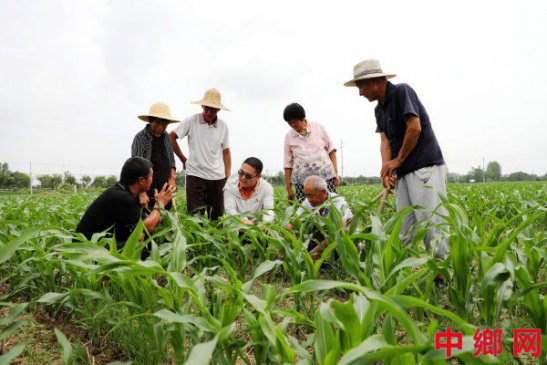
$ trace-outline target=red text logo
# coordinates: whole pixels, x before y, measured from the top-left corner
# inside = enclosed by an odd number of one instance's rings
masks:
[[[513,336],[514,343],[513,344],[513,354],[516,358],[520,352],[529,353],[532,357],[539,357],[541,353],[541,333],[540,329],[515,329]]]
[[[452,349],[454,348],[462,350],[462,340],[463,338],[462,333],[456,332],[451,332],[451,328],[447,328],[446,332],[438,333],[435,334],[435,349],[438,350],[444,348],[446,349],[446,357],[452,357]],[[457,340],[454,342],[451,340],[455,338]],[[441,343],[441,339],[445,339],[445,341]]]

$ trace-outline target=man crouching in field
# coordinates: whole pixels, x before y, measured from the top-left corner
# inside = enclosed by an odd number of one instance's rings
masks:
[[[334,193],[329,192],[326,181],[322,178],[318,176],[308,176],[304,182],[304,193],[306,198],[302,205],[296,212],[296,216],[300,216],[307,211],[312,211],[317,212],[321,217],[329,217],[329,210],[333,208],[337,209],[340,213],[342,217],[342,223],[344,231],[347,230],[347,226],[351,221],[353,215],[344,197]],[[309,244],[308,249],[313,260],[316,261],[320,259],[324,250],[329,245],[323,234],[315,226],[312,231],[313,236]],[[289,223],[286,227],[291,230],[295,228]]]
[[[89,206],[78,225],[76,231],[83,234],[87,239],[91,239],[94,233],[108,231],[115,234],[118,250],[122,249],[141,217],[141,206],[139,200],[139,194],[148,191],[152,183],[153,177],[153,171],[151,162],[141,157],[134,157],[127,160],[123,166],[119,182],[105,191]],[[154,196],[155,206],[151,213],[145,217],[143,222],[146,230],[150,233],[154,231],[160,221],[161,215],[160,210],[172,200],[176,187],[165,184],[159,193],[156,189]],[[143,233],[141,240],[145,238]]]

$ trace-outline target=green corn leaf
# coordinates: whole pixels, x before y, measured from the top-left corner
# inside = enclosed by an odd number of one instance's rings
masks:
[[[61,344],[63,352],[63,361],[65,365],[72,363],[73,351],[72,346],[70,342],[62,332],[56,328],[54,330],[57,339],[60,344]]]
[[[0,356],[0,365],[8,365],[12,363],[12,361],[22,354],[25,349],[26,345],[27,344],[20,344],[11,348],[9,352],[7,354]]]
[[[217,345],[218,340],[218,336],[215,336],[212,340],[207,342],[198,344],[191,349],[188,357],[185,363],[187,365],[206,365],[210,364],[215,350]]]

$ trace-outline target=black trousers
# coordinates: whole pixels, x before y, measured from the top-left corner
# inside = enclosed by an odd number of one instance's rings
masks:
[[[216,220],[224,214],[224,207],[223,190],[226,180],[227,179],[215,180],[208,180],[193,176],[187,176],[186,185],[187,209],[189,213],[196,213],[203,214],[207,213],[211,219]]]

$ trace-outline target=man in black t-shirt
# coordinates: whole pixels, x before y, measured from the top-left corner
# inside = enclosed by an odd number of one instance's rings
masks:
[[[428,220],[434,224],[427,232],[425,243],[428,250],[434,241],[437,248],[433,248],[437,257],[444,259],[448,253],[447,241],[443,237],[438,225],[444,221],[441,215],[447,214],[442,204],[441,195],[446,195],[446,169],[443,156],[424,106],[413,89],[408,84],[393,84],[386,80],[396,76],[383,73],[379,61],[370,59],[364,61],[354,66],[354,78],[343,85],[358,87],[360,95],[371,101],[378,101],[375,111],[377,130],[381,138],[381,152],[382,162],[381,177],[385,188],[395,186],[397,209],[401,210],[408,206],[419,205],[427,210],[414,210],[405,216],[401,232],[408,244],[414,236],[410,230],[416,228],[416,223]]]
[[[139,194],[148,190],[152,184],[153,176],[152,164],[148,160],[138,157],[133,157],[126,161],[121,172],[120,181],[102,193],[87,209],[77,227],[76,232],[82,233],[87,239],[91,239],[94,233],[106,231],[115,234],[118,250],[122,249],[129,236],[141,218],[141,206],[139,200]],[[146,216],[143,221],[146,231],[150,233],[154,231],[160,220],[161,214],[159,210],[169,203],[173,197],[176,187],[165,184],[159,192],[155,189],[155,206],[151,213]],[[141,240],[145,237],[143,233]]]

